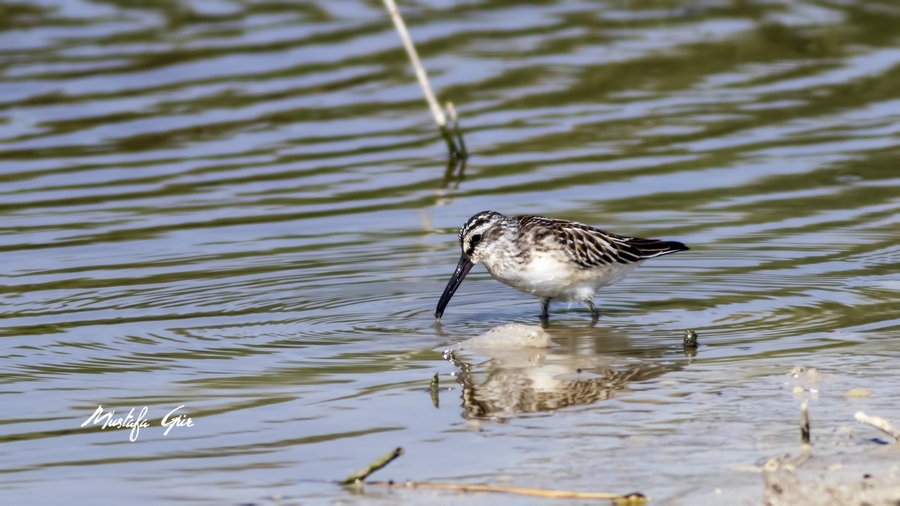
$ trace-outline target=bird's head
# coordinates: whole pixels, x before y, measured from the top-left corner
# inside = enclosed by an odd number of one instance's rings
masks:
[[[458,236],[462,252],[459,262],[438,303],[435,314],[436,319],[440,319],[444,310],[455,292],[475,263],[479,263],[489,256],[492,249],[497,246],[498,241],[504,234],[503,224],[508,218],[501,214],[493,211],[483,211],[469,218],[460,229]]]
[[[502,214],[492,211],[483,211],[473,216],[460,228],[458,236],[462,255],[468,258],[471,263],[476,264],[482,261],[499,238],[503,236],[504,231],[502,224],[507,218]]]

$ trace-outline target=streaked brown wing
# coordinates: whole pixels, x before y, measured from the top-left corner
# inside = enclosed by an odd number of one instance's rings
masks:
[[[680,242],[653,239],[631,238],[611,233],[576,222],[551,219],[535,216],[519,216],[518,219],[523,227],[532,230],[536,237],[545,240],[552,238],[569,256],[575,263],[584,268],[590,268],[614,264],[628,264],[670,253],[689,249]]]

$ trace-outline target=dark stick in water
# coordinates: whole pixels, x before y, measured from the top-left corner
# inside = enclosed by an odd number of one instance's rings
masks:
[[[340,482],[341,484],[346,485],[363,482],[362,481],[371,474],[387,465],[392,461],[402,455],[404,451],[402,447],[398,447],[375,460],[366,467],[357,471]]]

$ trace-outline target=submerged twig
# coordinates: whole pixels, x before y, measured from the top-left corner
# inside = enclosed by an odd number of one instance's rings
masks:
[[[452,135],[447,126],[446,116],[440,107],[430,86],[426,72],[423,66],[398,8],[394,0],[384,0],[385,5],[392,19],[413,67],[433,117],[440,130],[452,157],[460,157],[464,158],[467,156],[461,134],[458,128],[458,122],[454,121],[456,135],[460,143],[459,147],[455,142]],[[451,109],[451,116],[455,117],[455,110]]]
[[[696,332],[689,329],[684,331],[683,340],[683,348],[698,348],[698,337]]]
[[[800,431],[801,433],[801,448],[808,450],[810,445],[810,426],[808,414],[808,401],[804,400],[801,406]]]
[[[900,442],[900,432],[896,429],[885,419],[878,416],[868,415],[861,411],[855,413],[855,419],[859,422],[870,425],[878,429],[894,438],[896,442]]]
[[[683,338],[683,351],[686,357],[692,358],[696,356],[698,349],[698,337],[696,332],[689,329],[684,331]]]
[[[366,482],[365,485],[381,486],[395,488],[413,488],[450,490],[464,492],[484,492],[503,493],[536,497],[566,499],[587,499],[614,500],[624,505],[639,505],[646,504],[647,500],[643,494],[633,493],[625,495],[612,493],[582,492],[503,486],[422,482],[397,482],[390,481],[386,482]]]
[[[547,498],[615,500],[620,506],[644,506],[647,502],[646,497],[640,493],[625,494],[565,491],[504,486],[423,482],[408,481],[404,482],[385,481],[377,482],[365,482],[364,479],[374,472],[384,467],[404,453],[403,448],[399,447],[378,458],[365,468],[361,469],[338,483],[342,485],[356,484],[361,485],[380,486],[394,488],[449,490],[463,492],[487,492],[502,493]],[[437,388],[437,373],[432,381],[432,387]]]
[[[362,482],[367,477],[371,474],[387,465],[392,461],[402,455],[404,451],[402,447],[398,447],[390,452],[388,452],[371,463],[365,468],[360,469],[340,482],[341,484],[345,485]]]
[[[430,383],[430,391],[431,399],[435,408],[439,408],[439,380],[438,373],[435,373]]]
[[[446,108],[453,122],[454,134],[458,143],[460,154],[464,159],[467,155],[467,151],[463,137],[461,132],[455,107],[452,102],[448,101],[446,104]]]
[[[441,185],[441,189],[446,188],[452,182],[453,184],[452,189],[457,189],[464,178],[464,174],[467,162],[467,158],[463,156],[458,157],[452,156],[448,158],[443,180]]]

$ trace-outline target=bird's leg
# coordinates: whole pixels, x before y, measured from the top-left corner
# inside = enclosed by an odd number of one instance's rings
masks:
[[[551,298],[547,297],[540,297],[541,305],[541,312],[540,317],[541,321],[546,322],[549,318],[549,307]]]
[[[587,307],[591,311],[592,317],[592,323],[596,323],[600,316],[599,312],[591,299],[583,301]]]

